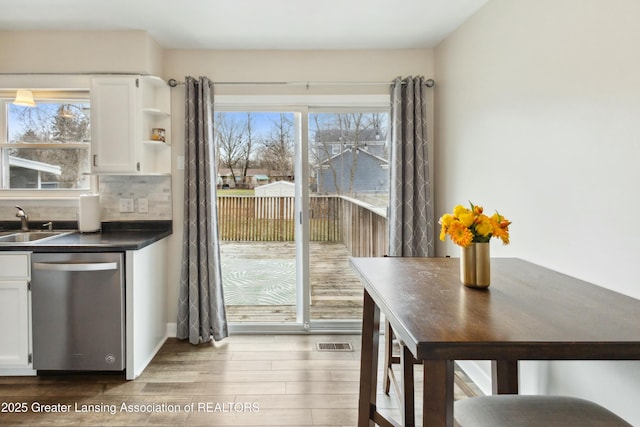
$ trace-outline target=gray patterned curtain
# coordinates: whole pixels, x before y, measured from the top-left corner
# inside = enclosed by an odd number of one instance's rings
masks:
[[[391,135],[390,170],[391,178],[389,217],[389,256],[434,256],[434,226],[432,192],[429,170],[426,112],[427,87],[424,77],[408,77],[404,79],[397,78],[393,81],[391,89]]]
[[[213,115],[213,83],[205,77],[201,77],[197,80],[187,76],[185,84],[186,88],[185,111],[185,162],[183,239],[182,262],[177,325],[177,337],[181,339],[189,338],[191,344],[223,339],[228,336],[228,331],[223,294],[217,221],[216,188],[217,169],[214,160]]]

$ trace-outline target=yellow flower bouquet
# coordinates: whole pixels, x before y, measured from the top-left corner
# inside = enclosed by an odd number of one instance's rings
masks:
[[[452,241],[456,244],[462,247],[468,247],[473,243],[486,243],[493,237],[501,239],[504,245],[509,243],[509,225],[512,223],[498,213],[488,216],[483,213],[483,208],[470,202],[470,209],[460,205],[456,206],[451,214],[445,214],[438,220],[441,225],[440,239],[444,241],[448,234]]]

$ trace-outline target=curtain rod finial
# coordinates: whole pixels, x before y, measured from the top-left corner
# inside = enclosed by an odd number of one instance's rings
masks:
[[[427,80],[426,81],[426,86],[430,88],[435,86],[435,81],[433,79],[429,79]]]

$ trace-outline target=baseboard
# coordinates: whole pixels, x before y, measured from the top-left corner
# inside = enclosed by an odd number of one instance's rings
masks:
[[[148,366],[164,344],[168,338],[166,334],[164,337],[159,340],[155,347],[152,351],[144,361],[132,364],[134,365],[130,370],[126,370],[125,374],[126,380],[133,380],[137,378]]]
[[[313,331],[302,330],[299,325],[289,325],[262,323],[248,323],[228,324],[230,334],[259,334],[263,333],[276,334],[305,334],[309,333],[318,334],[340,334],[359,335],[361,332],[361,322],[354,322],[353,324],[341,325],[337,323],[333,325],[329,322],[319,322],[314,325]],[[177,338],[177,323],[166,323],[166,334],[168,338]],[[381,330],[381,335],[385,332]]]
[[[0,376],[36,376],[38,371],[30,368],[22,367],[14,368],[4,367],[0,369]]]

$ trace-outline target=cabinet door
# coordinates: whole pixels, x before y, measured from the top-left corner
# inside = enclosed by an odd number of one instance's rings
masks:
[[[0,366],[29,366],[29,321],[28,298],[28,288],[27,281],[0,281],[0,338]]]
[[[137,76],[112,76],[108,77],[97,77],[93,79],[91,88],[92,172],[136,173],[140,170],[139,157],[140,144],[137,143],[137,82]]]

